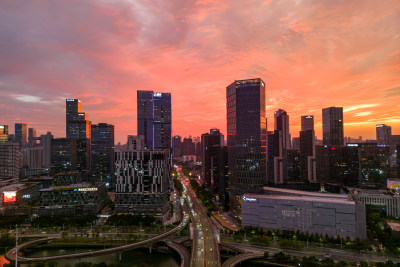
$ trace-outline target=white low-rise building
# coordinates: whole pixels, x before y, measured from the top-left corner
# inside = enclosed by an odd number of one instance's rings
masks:
[[[274,188],[267,188],[269,195],[262,195],[244,194],[241,201],[242,205],[242,225],[249,226],[258,227],[271,230],[281,230],[300,231],[306,233],[316,233],[330,236],[354,239],[358,238],[363,240],[366,239],[366,224],[365,205],[356,203],[351,196],[347,195],[331,194],[309,192]]]

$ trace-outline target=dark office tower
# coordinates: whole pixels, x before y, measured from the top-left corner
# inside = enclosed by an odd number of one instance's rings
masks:
[[[300,148],[300,137],[293,137],[292,140],[291,144],[291,148],[294,150],[299,150]]]
[[[390,140],[389,150],[390,152],[390,171],[391,173],[390,178],[395,178],[400,177],[400,135],[391,135]]]
[[[77,140],[72,138],[56,138],[51,140],[51,164],[50,173],[52,174],[63,173],[72,171],[76,171],[77,159],[77,153],[76,146]]]
[[[215,147],[219,147],[221,150],[221,134],[219,129],[211,129],[209,133],[202,134],[201,139],[201,144],[202,174],[202,178],[207,189],[211,189],[212,183],[212,176],[211,178],[212,170],[211,168],[212,162],[211,160],[214,154],[219,154],[219,150],[217,149],[212,150],[211,148]]]
[[[274,113],[274,130],[277,131],[281,131],[282,133],[282,139],[283,149],[287,149],[286,150],[291,148],[291,144],[289,128],[289,116],[288,116],[286,111],[280,109]]]
[[[0,143],[4,143],[8,142],[8,125],[0,125]]]
[[[28,131],[28,146],[36,146],[37,142],[36,143],[37,138],[36,133],[36,129],[34,128],[29,128]]]
[[[245,193],[260,193],[261,188],[266,182],[266,127],[265,104],[265,84],[261,79],[257,78],[258,79],[236,80],[226,88],[227,104],[227,134],[229,177],[229,184],[230,192],[229,196],[230,207],[235,214],[240,215],[241,205],[241,196]]]
[[[104,182],[110,186],[114,185],[113,181],[115,161],[114,158],[115,157],[114,150],[114,125],[109,124],[105,123],[101,123],[97,124],[91,124],[91,174],[93,182]]]
[[[87,113],[81,112],[81,104],[80,100],[76,99],[66,99],[66,138],[72,138],[76,140],[76,148],[77,156],[76,163],[77,171],[82,173],[86,173],[90,171],[91,145],[91,123],[88,119]]]
[[[391,130],[391,126],[390,126],[383,124],[378,124],[380,125],[376,125],[376,135],[377,145],[388,146],[390,143]]]
[[[21,123],[15,123],[15,137],[14,142],[18,143],[20,148],[23,148],[27,146],[27,124]]]
[[[323,144],[329,146],[344,146],[344,140],[343,117],[343,107],[330,107],[322,110],[323,134]]]
[[[275,153],[274,158],[274,183],[279,184],[287,182],[288,178],[288,163],[287,152],[291,146],[289,128],[289,117],[286,111],[280,109],[274,113],[274,129],[275,127],[274,136],[275,134],[274,142],[278,142],[274,144]]]
[[[195,151],[196,159],[197,161],[201,161],[202,159],[202,146],[201,141],[197,142],[195,144]]]
[[[301,131],[314,130],[314,116],[310,115],[305,115],[307,116],[301,116]]]
[[[386,188],[387,184],[387,179],[389,172],[389,147],[385,146],[379,146],[375,143],[364,143],[362,144],[358,144],[359,154],[360,177],[359,178],[360,186],[367,187]]]
[[[44,147],[43,148],[42,159],[43,167],[49,169],[50,169],[51,165],[51,142],[53,138],[53,134],[52,136],[51,132],[47,132],[47,134],[45,135],[41,135],[40,138],[40,146]]]
[[[137,93],[137,114],[138,118],[137,123],[138,135],[143,135],[145,138],[145,142],[147,150],[164,149],[171,149],[172,128],[171,127],[171,93],[162,93],[150,91],[139,91]]]
[[[181,136],[174,136],[173,139],[173,158],[177,158],[182,156],[182,140]]]
[[[316,182],[316,161],[315,154],[316,156],[315,145],[315,134],[314,130],[313,130],[308,127],[309,130],[304,130],[300,132],[300,161],[301,177],[303,181]]]
[[[182,144],[182,154],[183,156],[190,155],[195,155],[195,144],[193,142],[191,137],[189,136],[188,138],[184,138]]]

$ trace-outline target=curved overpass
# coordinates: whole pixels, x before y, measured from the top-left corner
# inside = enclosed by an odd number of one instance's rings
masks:
[[[177,251],[180,256],[181,260],[181,264],[180,267],[189,267],[190,261],[190,254],[188,250],[185,247],[178,243],[172,241],[168,241],[167,244],[168,246],[176,251]]]
[[[24,257],[18,256],[18,262],[33,262],[42,261],[59,260],[73,258],[89,257],[104,254],[114,253],[139,247],[157,242],[175,234],[180,231],[188,224],[190,215],[186,214],[180,224],[176,227],[167,232],[157,236],[138,242],[131,244],[110,248],[94,251],[85,252],[70,254],[54,256],[34,258],[30,257]],[[36,240],[28,242],[18,246],[18,251],[22,248],[30,246],[37,243],[47,242],[55,238],[46,238],[44,239]],[[9,261],[15,261],[15,247],[8,252],[5,256]]]
[[[223,263],[222,267],[232,267],[236,265],[241,262],[252,259],[261,258],[264,256],[264,253],[248,253],[244,254],[241,254],[230,258]]]

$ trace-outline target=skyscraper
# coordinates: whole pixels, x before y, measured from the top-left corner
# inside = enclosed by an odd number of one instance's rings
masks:
[[[182,140],[181,136],[175,136],[174,135],[172,144],[173,146],[173,158],[176,158],[181,157],[182,153]]]
[[[380,125],[376,125],[376,133],[377,145],[388,146],[390,143],[391,130],[391,126],[390,126],[383,124],[378,124]]]
[[[330,107],[322,110],[323,134],[323,144],[327,146],[344,146],[344,140],[343,117],[343,107]]]
[[[301,120],[300,143],[300,161],[301,177],[303,181],[316,182],[316,161],[315,157],[316,153],[315,146],[314,115],[307,115],[301,116]]]
[[[36,128],[29,128],[28,131],[28,146],[35,146],[37,144],[36,139],[37,141],[36,136]]]
[[[92,177],[95,182],[104,182],[109,185],[113,184],[114,169],[115,163],[114,156],[115,158],[114,149],[114,125],[109,124],[105,123],[101,123],[97,124],[91,124],[91,171]]]
[[[274,136],[273,140],[274,154],[273,162],[274,166],[273,171],[274,171],[273,175],[274,175],[273,181],[275,184],[279,184],[287,182],[288,178],[288,160],[287,155],[288,151],[291,147],[289,128],[289,117],[286,111],[280,109],[274,113]]]
[[[15,123],[15,137],[14,142],[18,143],[20,148],[26,147],[27,145],[27,124],[21,123]]]
[[[52,146],[51,142],[53,138],[53,135],[50,133],[52,132],[47,132],[47,134],[45,135],[41,135],[40,138],[40,144],[43,148],[42,159],[42,161],[44,168],[50,169],[51,165],[51,146]]]
[[[262,187],[266,182],[266,127],[265,104],[265,83],[259,78],[255,79],[241,80],[236,80],[226,88],[227,106],[227,142],[228,148],[229,184],[230,191],[229,200],[231,210],[238,215],[240,215],[241,195],[245,193],[259,193]]]
[[[310,115],[305,115],[307,116],[301,116],[301,131],[314,130],[314,116]]]
[[[4,143],[8,141],[8,125],[0,125],[0,143]]]
[[[137,123],[138,135],[143,135],[145,139],[146,148],[150,150],[159,149],[171,149],[172,136],[171,119],[171,93],[162,93],[150,91],[139,91],[137,93],[137,114],[138,118]]]
[[[50,173],[53,174],[75,171],[76,169],[77,156],[76,145],[77,140],[72,138],[55,138],[51,140],[51,166]]]
[[[211,129],[209,133],[202,134],[201,139],[201,144],[202,172],[202,178],[207,188],[211,188],[212,181],[211,177],[212,169],[212,161],[211,161],[213,154],[217,153],[218,155],[219,151],[214,149],[212,153],[211,148],[215,147],[219,147],[221,150],[221,135],[222,135],[219,130],[220,129]]]
[[[281,131],[282,133],[282,139],[283,149],[287,150],[291,148],[291,144],[289,128],[289,116],[288,116],[286,111],[281,109],[277,110],[279,111],[274,112],[274,127],[275,131]]]
[[[18,179],[19,175],[19,167],[21,155],[18,144],[9,142],[10,143],[0,143],[0,182],[14,179]]]
[[[87,113],[81,112],[81,104],[80,100],[76,99],[66,99],[66,138],[72,138],[76,140],[76,148],[77,158],[76,163],[77,171],[84,173],[90,172],[91,144],[91,123],[88,119]]]

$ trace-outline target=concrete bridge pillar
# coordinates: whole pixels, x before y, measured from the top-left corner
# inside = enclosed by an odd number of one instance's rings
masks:
[[[149,252],[151,255],[152,251],[152,245],[150,245],[149,248]]]
[[[119,262],[122,262],[122,252],[119,252]]]

